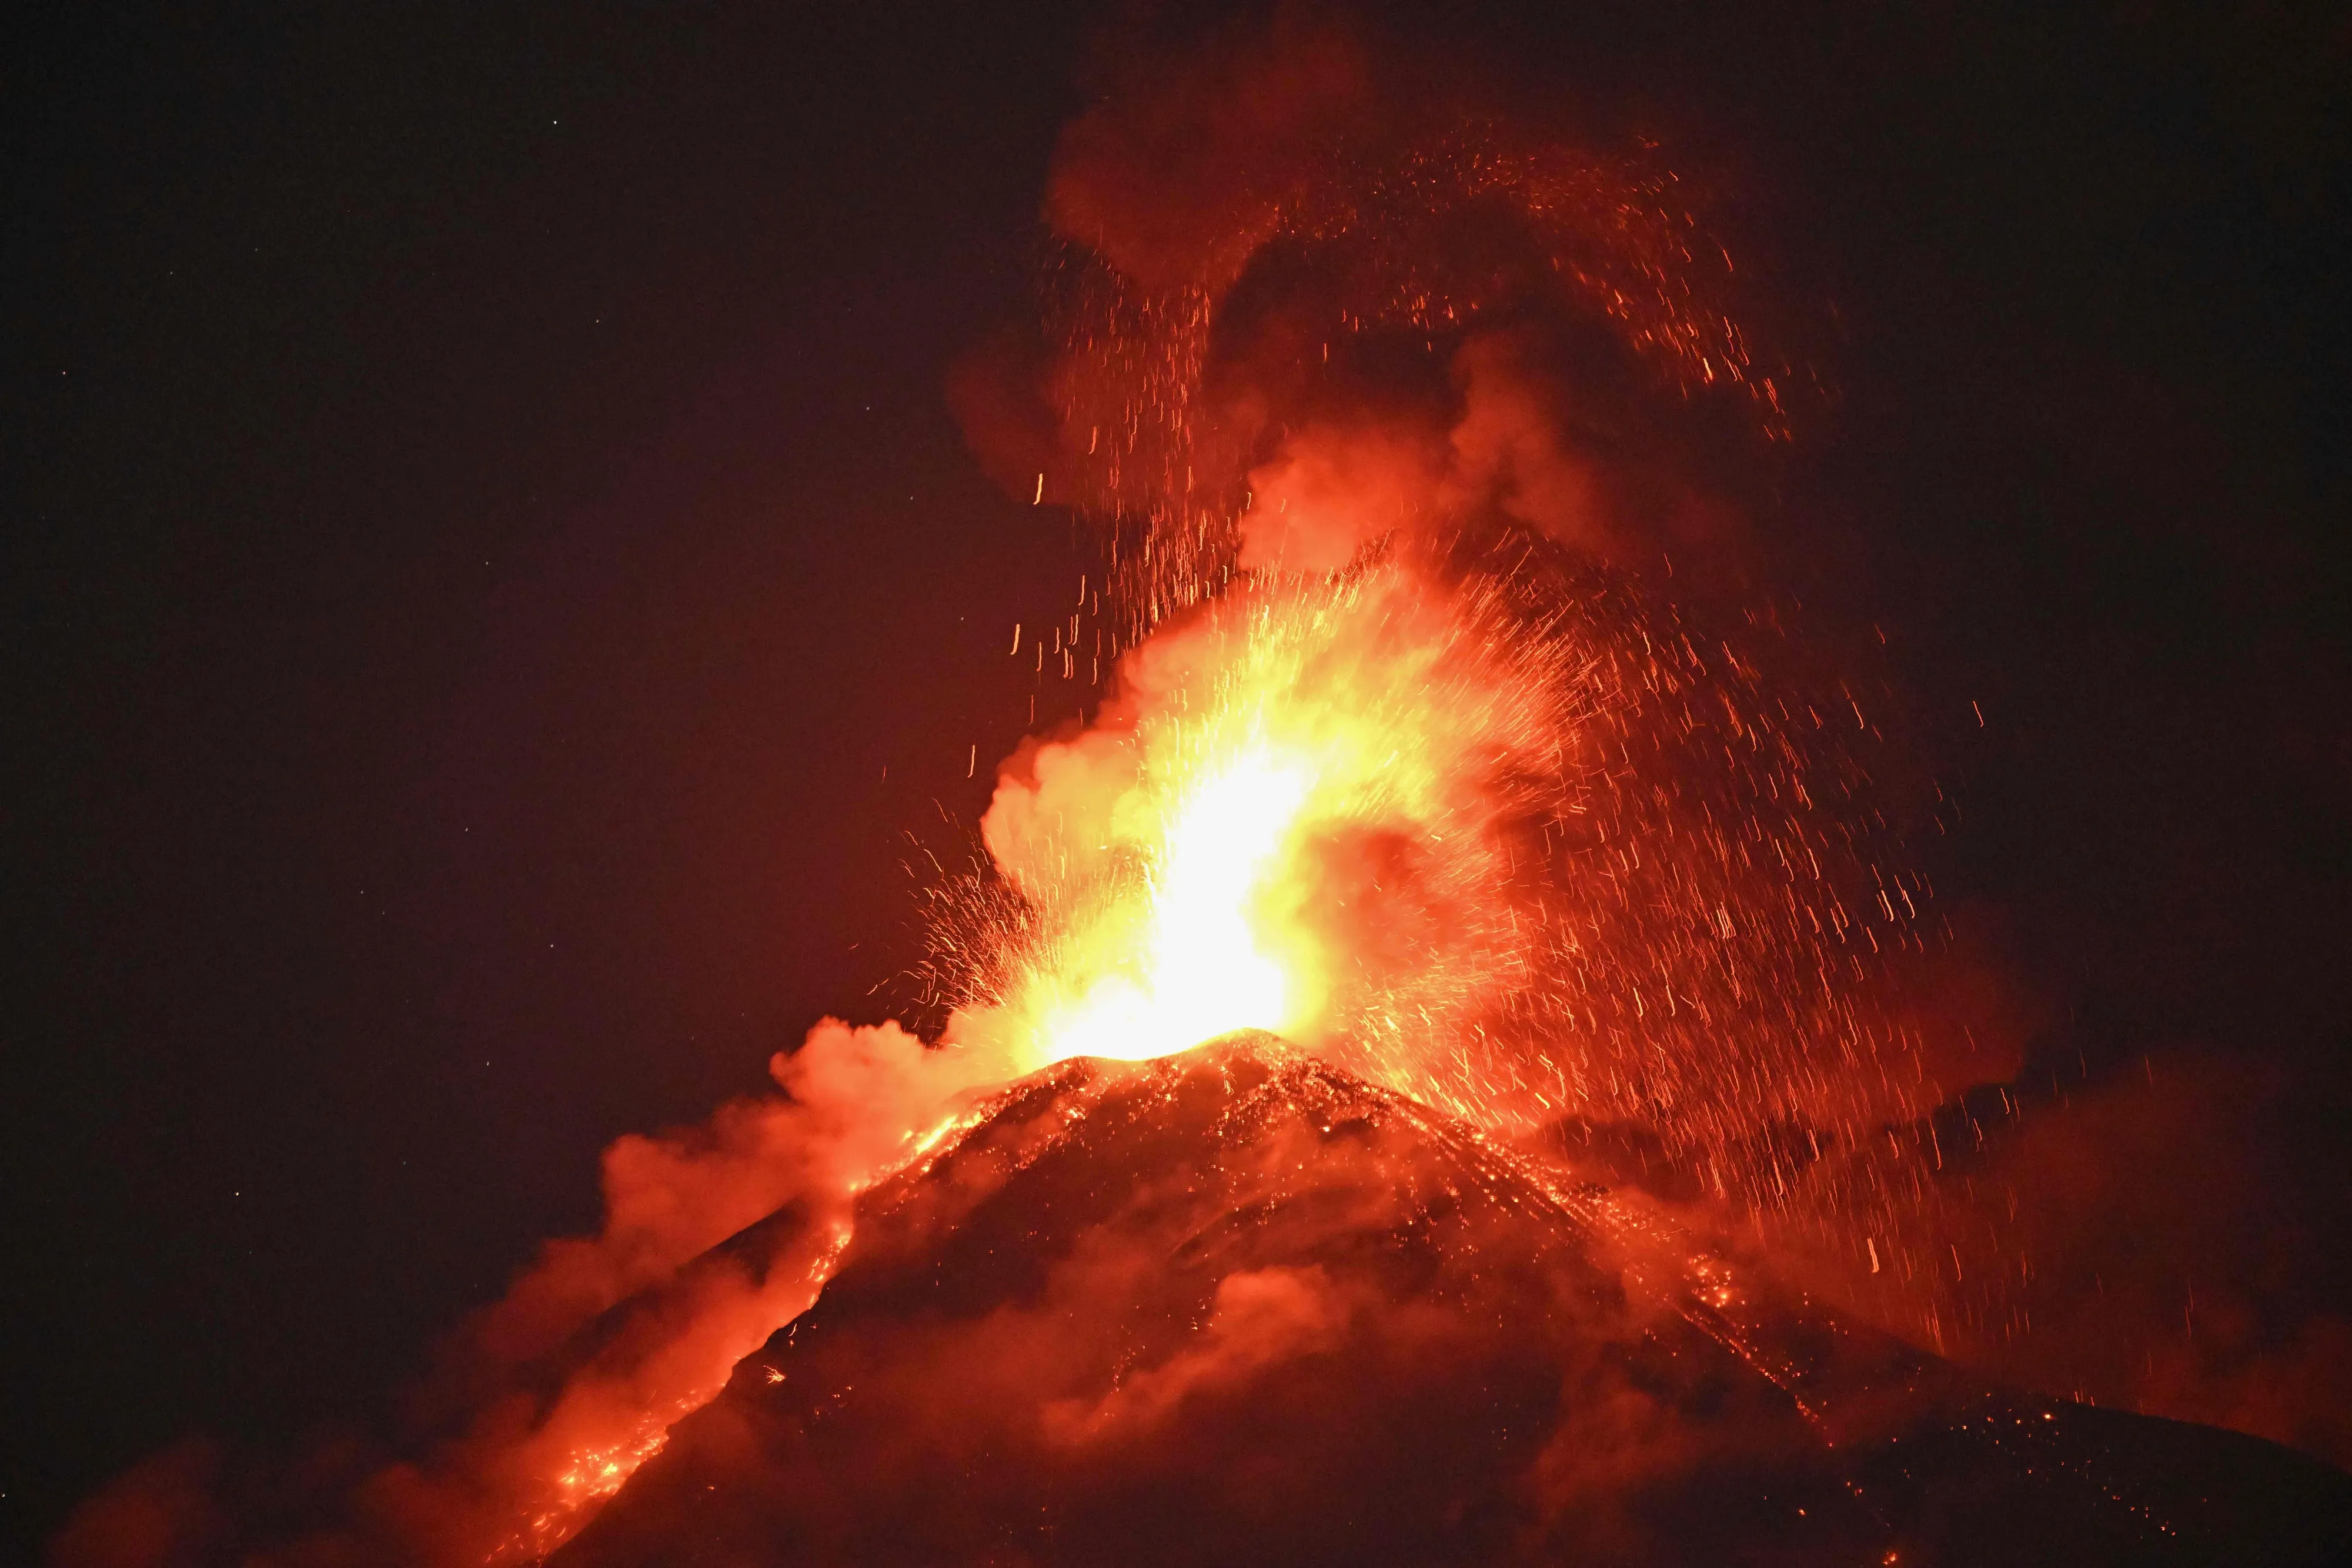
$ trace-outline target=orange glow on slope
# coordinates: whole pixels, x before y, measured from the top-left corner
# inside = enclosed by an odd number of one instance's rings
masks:
[[[520,1527],[500,1537],[480,1561],[491,1564],[537,1563],[568,1541],[639,1468],[665,1448],[673,1424],[705,1405],[723,1387],[740,1362],[814,1301],[851,1238],[847,1221],[837,1218],[812,1238],[805,1261],[755,1288],[747,1288],[736,1275],[720,1276],[695,1304],[685,1328],[642,1364],[600,1376],[596,1366],[573,1380],[534,1433],[493,1462],[491,1474],[523,1511]]]

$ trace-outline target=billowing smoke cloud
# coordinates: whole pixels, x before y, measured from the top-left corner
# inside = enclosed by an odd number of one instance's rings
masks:
[[[1385,38],[1340,20],[1286,9],[1265,30],[1232,29],[1173,52],[1132,45],[1103,51],[1100,101],[1064,133],[1045,209],[1062,248],[1048,271],[1043,340],[996,343],[958,371],[955,402],[977,450],[1010,488],[1076,506],[1120,528],[1136,570],[1125,609],[1140,623],[1221,582],[1221,568],[1336,570],[1382,537],[1486,522],[1512,524],[1605,563],[1647,565],[1681,549],[1705,570],[1738,552],[1741,508],[1705,481],[1755,477],[1753,450],[1787,435],[1790,402],[1811,378],[1789,350],[1764,345],[1763,312],[1700,216],[1698,193],[1646,147],[1592,152],[1549,110],[1509,99],[1496,69],[1429,37]]]
[[[1318,424],[1286,435],[1273,456],[1249,473],[1250,507],[1240,522],[1239,564],[1258,570],[1325,571],[1341,570],[1377,539],[1451,519],[1488,514],[1605,563],[1643,561],[1680,554],[1697,563],[1741,545],[1745,521],[1731,505],[1705,498],[1666,475],[1611,453],[1597,436],[1578,431],[1572,395],[1529,332],[1494,331],[1467,338],[1451,361],[1448,373],[1458,397],[1458,418],[1441,435],[1402,420],[1384,425]]]

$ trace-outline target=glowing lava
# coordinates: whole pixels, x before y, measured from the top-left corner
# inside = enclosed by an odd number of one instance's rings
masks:
[[[1514,635],[1475,600],[1431,594],[1408,570],[1387,568],[1342,583],[1260,583],[1147,641],[1122,662],[1115,693],[1089,730],[1028,747],[1007,766],[983,830],[996,870],[1021,901],[955,934],[969,947],[994,946],[994,980],[957,1011],[947,1039],[1020,1073],[1071,1056],[1150,1059],[1244,1029],[1277,1033],[1308,1050],[1337,1051],[1395,1086],[1459,1103],[1474,1086],[1445,1082],[1438,1061],[1466,1061],[1463,1045],[1511,983],[1538,927],[1516,918],[1508,894],[1515,837],[1531,808],[1561,805],[1580,702],[1589,697],[1558,637]]]
[[[1139,1060],[1167,1054],[1239,1029],[1281,1031],[1297,1024],[1292,1015],[1300,988],[1279,957],[1265,949],[1258,936],[1255,905],[1291,837],[1312,782],[1304,766],[1276,761],[1263,747],[1247,749],[1218,772],[1198,781],[1177,802],[1138,909],[1108,924],[1143,926],[1130,953],[1070,999],[1048,1001],[1039,1022],[1038,1053],[1045,1062],[1079,1055]]]

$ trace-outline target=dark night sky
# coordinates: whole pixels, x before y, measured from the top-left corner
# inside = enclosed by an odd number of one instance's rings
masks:
[[[1036,202],[1095,7],[961,17],[887,8],[547,6],[223,12],[87,7],[11,47],[5,87],[5,380],[9,950],[0,1537],[16,1555],[104,1474],[193,1427],[262,1437],[372,1409],[456,1313],[491,1298],[540,1238],[594,1225],[594,1153],[619,1132],[702,1117],[826,1010],[877,1017],[873,990],[910,958],[907,831],[952,845],[1026,718],[1031,679],[1003,656],[1012,622],[1061,613],[1090,559],[1064,517],[997,495],[965,455],[940,391],[949,361],[1028,302]],[[1934,768],[1960,797],[1964,833],[1934,852],[1945,897],[2001,911],[2015,963],[2095,1071],[2183,1043],[2287,1075],[2295,1194],[2345,1201],[2352,1080],[2339,1061],[2352,1009],[2352,598],[2338,538],[2347,515],[2352,37],[2320,6],[2224,31],[2158,7],[2051,20],[2042,7],[1687,5],[1496,24],[1505,48],[1746,181],[1742,213],[1796,293],[1840,306],[1837,417],[1793,462],[1774,542],[1828,612],[1880,624]]]

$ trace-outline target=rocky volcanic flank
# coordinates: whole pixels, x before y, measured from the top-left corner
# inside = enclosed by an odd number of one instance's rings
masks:
[[[1452,1122],[1262,1037],[1240,1037],[1147,1064],[1072,1061],[1012,1086],[972,1113],[910,1168],[866,1196],[843,1266],[809,1312],[769,1340],[554,1561],[565,1568],[689,1563],[1814,1563],[2322,1564],[2352,1544],[2352,1479],[2255,1438],[1984,1389],[1938,1361],[1808,1309],[1750,1297],[1605,1192],[1495,1146]]]

